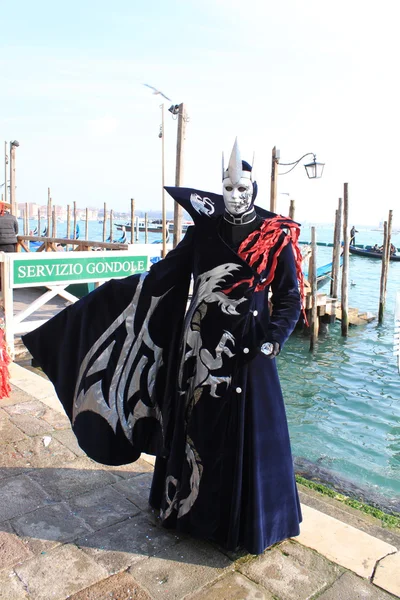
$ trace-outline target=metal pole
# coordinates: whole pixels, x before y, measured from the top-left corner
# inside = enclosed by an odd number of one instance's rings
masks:
[[[184,163],[183,159],[184,151],[184,145],[186,125],[187,120],[185,107],[182,102],[179,106],[178,120],[177,141],[176,164],[175,186],[181,187],[183,182],[183,175]],[[183,208],[175,200],[174,207],[174,228],[173,247],[175,248],[181,239],[182,233]],[[163,240],[167,235],[167,226],[163,224]]]
[[[277,194],[277,189],[278,173],[277,166],[279,162],[279,155],[277,158],[277,154],[280,155],[277,152],[276,145],[272,150],[271,176],[270,201],[270,211],[276,214]]]
[[[344,243],[342,276],[341,295],[341,334],[346,337],[348,334],[349,323],[348,318],[348,282],[349,260],[349,243],[348,220],[348,211],[349,207],[348,198],[348,183],[344,183],[343,222],[343,239]]]
[[[166,226],[166,208],[165,191],[164,187],[165,183],[165,163],[164,159],[165,145],[165,138],[164,115],[164,104],[161,105],[162,122],[161,126],[162,142],[162,258],[165,258],[167,252],[166,249],[166,232],[165,234]]]

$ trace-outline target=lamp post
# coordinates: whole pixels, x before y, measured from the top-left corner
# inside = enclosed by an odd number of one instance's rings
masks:
[[[280,163],[280,152],[275,146],[272,151],[271,179],[270,202],[270,211],[276,213],[277,193],[277,183],[278,175],[286,175],[296,167],[302,160],[308,156],[313,156],[313,161],[305,165],[306,172],[309,179],[321,178],[325,164],[317,162],[315,154],[310,152],[305,154],[296,161],[289,163]],[[292,167],[284,173],[278,173],[278,164]]]
[[[15,151],[19,144],[20,143],[16,140],[10,142],[10,198],[11,212],[15,217],[17,213],[16,208],[16,201],[15,188],[16,190],[15,181]]]
[[[178,121],[177,134],[176,164],[175,183],[175,187],[181,187],[183,180],[183,168],[184,164],[183,159],[183,154],[186,126],[187,118],[185,106],[183,103],[178,105],[173,105],[168,109],[172,114],[173,116],[177,116]],[[174,230],[173,247],[175,248],[180,241],[181,237],[182,229],[183,211],[181,206],[176,201],[174,204]]]

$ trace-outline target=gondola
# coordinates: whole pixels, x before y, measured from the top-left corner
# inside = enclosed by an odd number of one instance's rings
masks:
[[[349,253],[359,256],[382,260],[382,253],[374,251],[372,246],[365,246],[365,248],[359,248],[350,244],[349,249]],[[390,261],[396,261],[400,262],[400,254],[390,255]]]

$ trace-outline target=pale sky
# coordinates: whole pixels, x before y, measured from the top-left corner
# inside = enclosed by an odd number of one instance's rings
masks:
[[[260,205],[269,208],[271,147],[279,147],[282,162],[291,162],[312,151],[326,165],[322,180],[308,180],[302,164],[289,174],[279,177],[279,212],[288,213],[288,198],[296,199],[296,217],[299,221],[332,222],[338,198],[343,195],[343,182],[349,182],[351,223],[378,225],[393,208],[395,225],[400,226],[400,192],[398,184],[400,124],[399,116],[400,98],[398,78],[400,51],[398,28],[400,8],[397,0],[284,1],[192,0],[113,0],[70,0],[64,4],[53,0],[0,0],[0,157],[3,166],[4,141],[17,140],[17,202],[46,203],[48,186],[55,204],[77,203],[79,208],[107,205],[116,210],[130,211],[130,198],[134,196],[138,210],[161,209],[161,141],[158,136],[161,121],[160,96],[154,96],[143,82],[159,88],[176,103],[184,102],[190,119],[186,133],[184,185],[218,193],[221,188],[221,151],[229,156],[236,135],[244,158],[250,161],[255,150]],[[165,134],[166,154],[166,185],[174,185],[177,123],[166,110]],[[4,166],[0,170],[0,185],[4,180]]]

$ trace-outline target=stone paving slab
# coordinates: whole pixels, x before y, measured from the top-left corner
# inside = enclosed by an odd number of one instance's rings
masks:
[[[0,481],[4,479],[16,476],[27,471],[31,468],[28,460],[18,450],[13,444],[8,444],[1,446],[0,457]]]
[[[103,468],[113,473],[118,475],[124,479],[128,479],[134,477],[143,473],[153,473],[153,466],[143,459],[139,458],[136,462],[125,465],[117,466],[108,466],[102,465],[102,469]]]
[[[29,600],[28,596],[26,592],[22,583],[13,570],[7,571],[0,571],[0,600]]]
[[[208,544],[195,540],[190,540],[179,543],[161,552],[156,556],[134,564],[128,571],[150,594],[154,600],[179,600],[196,591],[223,575],[225,570],[232,568],[232,563],[226,556]]]
[[[0,419],[0,449],[3,444],[14,443],[27,438],[26,437],[25,434],[14,424],[8,419]]]
[[[395,528],[382,527],[381,521],[375,517],[360,511],[333,498],[323,496],[318,492],[298,484],[300,499],[302,503],[323,513],[335,518],[340,521],[352,526],[394,546],[400,549],[400,529]]]
[[[53,500],[57,501],[70,498],[117,482],[119,478],[111,473],[96,467],[95,463],[86,458],[82,457],[70,463],[65,464],[63,468],[54,468],[38,469],[29,472],[29,477],[45,488]]]
[[[33,415],[21,414],[16,415],[11,415],[10,419],[14,425],[15,425],[22,431],[27,435],[32,436],[42,435],[53,431],[53,427],[47,422],[40,418],[36,417]]]
[[[76,459],[76,455],[69,450],[51,435],[40,436],[30,437],[14,444],[15,448],[25,457],[29,466],[36,468],[44,469],[48,467],[52,469],[57,466],[61,466]]]
[[[5,522],[0,525],[0,570],[8,568],[31,557],[32,555],[28,548],[24,544],[15,534],[9,523]]]
[[[113,487],[115,489],[131,501],[141,509],[144,510],[148,509],[149,505],[149,496],[152,479],[152,472],[141,474],[131,479],[116,483]]]
[[[185,600],[276,600],[275,596],[246,577],[239,573],[233,572],[218,580],[210,586],[203,589],[190,595],[185,597]]]
[[[44,505],[48,499],[48,494],[36,483],[32,481],[25,475],[19,475],[2,481],[0,489],[0,521],[8,520],[12,518],[34,510],[39,507]]]
[[[79,539],[76,544],[94,560],[103,566],[106,571],[110,575],[127,568],[135,562],[143,560],[177,543],[179,538],[150,523],[143,515],[139,515]]]
[[[46,551],[59,544],[71,541],[84,534],[92,531],[79,516],[75,515],[65,503],[60,503],[42,507],[18,518],[12,519],[11,523],[13,528],[24,542],[31,552],[35,554]]]
[[[133,516],[140,512],[137,506],[126,499],[111,487],[106,487],[69,499],[69,505],[74,514],[82,519],[95,531],[102,529]]]
[[[45,379],[26,369],[12,362],[9,367],[10,375],[13,385],[28,394],[32,394],[33,389],[35,398],[40,398],[40,401],[51,408],[59,408],[61,405],[55,393],[53,384],[49,380]]]
[[[318,595],[318,600],[393,600],[394,597],[381,590],[367,581],[349,572],[345,572],[330,588],[319,596]]]
[[[126,572],[122,572],[112,576],[89,587],[82,591],[70,596],[68,600],[152,600],[152,597],[135,581],[133,577]]]
[[[77,456],[79,457],[86,456],[86,454],[80,447],[77,441],[76,437],[70,428],[68,429],[64,429],[53,433],[53,437],[56,439],[67,448]]]
[[[281,600],[307,600],[313,596],[322,592],[336,580],[342,572],[339,567],[329,562],[325,558],[295,542],[286,541],[250,561],[239,564],[238,568],[241,572],[252,580],[264,587]],[[297,596],[292,595],[294,589]]]
[[[387,556],[378,563],[373,580],[373,583],[393,594],[400,597],[400,554],[398,551],[397,553]]]
[[[47,408],[44,413],[42,417],[45,421],[49,423],[55,430],[61,430],[70,429],[71,425],[69,420],[65,413],[60,412],[50,408]]]
[[[73,594],[93,584],[107,576],[106,571],[86,554],[73,545],[67,544],[56,548],[15,567],[15,571],[27,590],[30,600],[64,600]]]
[[[366,578],[371,577],[377,561],[387,555],[396,551],[395,547],[336,519],[307,506],[302,506],[303,516],[300,535],[295,539],[306,546],[315,550],[332,561]]]
[[[27,399],[22,403],[14,403],[11,405],[3,407],[9,416],[20,415],[27,415],[36,417],[40,417],[45,414],[46,408],[41,401],[37,400],[30,398],[32,399]],[[1,400],[0,403],[2,404],[3,400]]]

